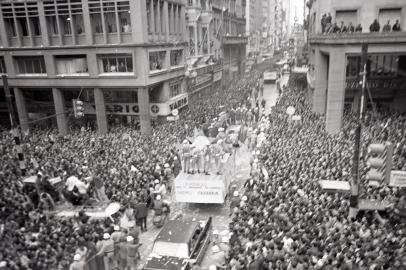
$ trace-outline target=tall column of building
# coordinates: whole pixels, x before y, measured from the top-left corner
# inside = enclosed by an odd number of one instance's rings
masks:
[[[148,88],[138,88],[137,95],[138,93],[138,102],[140,117],[140,121],[141,133],[144,135],[151,135],[152,133],[151,122],[150,109],[149,96],[149,92]]]
[[[0,23],[0,37],[2,44],[4,47],[8,47],[9,45],[9,38],[7,33],[6,28],[4,23]],[[2,12],[0,12],[0,21],[3,22],[4,22],[4,20]]]
[[[195,55],[199,55],[198,38],[198,25],[197,20],[196,23],[195,21],[193,25],[194,29],[194,39],[195,39],[194,41],[195,45],[194,43],[195,47]]]
[[[143,22],[147,22],[152,17],[148,18],[148,8],[146,4],[146,1],[130,1],[131,23],[132,32],[133,40],[137,40],[141,43],[147,42],[148,40],[148,33],[147,28]]]
[[[181,34],[182,38],[185,38],[186,40],[186,28],[188,27],[185,27],[186,19],[186,15],[185,17],[186,12],[185,5],[181,5],[181,12],[180,16],[181,16],[180,20],[181,20],[180,24],[181,28]]]
[[[56,88],[52,88],[52,91],[55,109],[57,124],[58,130],[60,135],[66,135],[68,132],[67,115],[65,111],[65,101],[64,99],[62,90]]]
[[[39,1],[38,4],[38,11],[40,15],[39,17],[42,39],[44,47],[45,46],[49,46],[50,44],[49,40],[49,36],[47,24],[46,18],[44,15],[44,6],[43,1]]]
[[[23,91],[19,88],[14,88],[14,93],[17,110],[19,121],[22,131],[25,131],[29,129],[28,123],[29,117],[28,119],[28,114],[26,106],[26,104]]]
[[[166,0],[163,4],[163,14],[164,20],[166,23],[164,25],[165,29],[161,30],[164,32],[165,36],[165,40],[168,42],[170,39],[169,19],[168,7],[168,3]]]
[[[352,110],[355,114],[358,111],[359,105],[360,104],[359,101],[361,98],[361,90],[357,90],[357,91],[354,95],[354,97],[352,105]]]
[[[83,16],[84,30],[86,34],[86,42],[88,45],[93,44],[93,34],[89,11],[88,0],[82,0]]]
[[[330,133],[334,134],[339,132],[341,127],[343,114],[345,91],[345,53],[337,47],[330,52],[330,61],[329,70],[328,85],[327,98],[326,121],[326,130]]]
[[[324,114],[326,106],[326,92],[327,88],[328,70],[327,56],[323,54],[317,49],[315,53],[315,70],[314,74],[315,78],[315,84],[314,82],[315,87],[313,95],[313,106],[312,110],[317,113]]]
[[[206,38],[208,54],[211,54],[211,44],[210,46],[211,40],[210,25],[210,23],[206,25],[206,33],[207,37]]]
[[[98,128],[98,132],[102,134],[104,134],[108,132],[105,103],[103,92],[103,90],[99,88],[94,88],[94,99],[96,107],[96,115]]]

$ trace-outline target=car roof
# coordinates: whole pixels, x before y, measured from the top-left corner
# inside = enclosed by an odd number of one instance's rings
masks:
[[[164,226],[156,238],[155,242],[160,241],[175,243],[188,243],[193,233],[199,224],[199,221],[187,220],[169,220]]]

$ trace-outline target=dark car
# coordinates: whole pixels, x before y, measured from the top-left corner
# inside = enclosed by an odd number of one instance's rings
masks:
[[[211,239],[212,221],[211,217],[204,221],[177,219],[168,221],[164,226],[154,241],[154,245],[151,253],[143,269],[146,270],[186,270],[191,269],[191,264],[194,262],[200,264],[204,256],[206,250]]]

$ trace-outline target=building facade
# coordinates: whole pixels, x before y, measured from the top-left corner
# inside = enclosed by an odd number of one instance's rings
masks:
[[[246,46],[248,42],[248,39],[245,35],[245,26],[246,22],[245,18],[246,6],[246,0],[224,0],[222,1],[213,1],[213,5],[215,5],[217,10],[221,7],[222,24],[219,29],[219,36],[221,39],[222,47],[223,69],[224,82],[228,82],[243,74],[245,72]],[[222,3],[222,7],[218,5]]]
[[[327,0],[323,1],[310,1],[309,28],[309,38],[310,48],[309,52],[310,64],[308,78],[311,88],[313,111],[325,115],[326,127],[329,132],[338,133],[341,127],[344,109],[357,111],[361,93],[360,89],[361,73],[363,69],[360,64],[362,43],[368,44],[367,78],[367,84],[371,97],[366,93],[367,106],[374,106],[378,109],[396,110],[402,112],[406,111],[406,58],[406,2],[402,0],[364,0],[356,2],[349,0]],[[329,25],[321,23],[324,14],[330,14],[332,23],[337,22],[340,27],[341,31],[330,31]],[[381,27],[371,27],[375,19]],[[352,25],[359,30],[355,32],[350,31]]]
[[[269,20],[270,38],[273,51],[274,50],[279,50],[281,45],[281,41],[283,40],[284,28],[284,12],[282,4],[282,0],[268,0],[270,1],[269,8],[270,9],[269,16]]]
[[[216,24],[218,23],[213,14],[213,7],[210,0],[189,0],[187,4],[186,25],[187,23],[187,39],[189,43],[189,49],[186,58],[186,75],[188,94],[189,100],[199,99],[221,85],[222,74],[221,57],[221,44],[216,38]]]
[[[151,120],[169,115],[174,108],[180,109],[188,104],[185,76],[185,56],[187,47],[185,18],[186,7],[182,0],[139,0],[135,1],[115,0],[45,0],[41,1],[23,0],[1,0],[0,5],[0,73],[8,74],[8,83],[13,92],[18,113],[19,121],[23,129],[28,129],[28,122],[37,116],[56,115],[57,126],[61,134],[66,134],[69,129],[69,123],[75,121],[71,115],[72,99],[84,100],[85,119],[94,119],[101,134],[107,132],[109,123],[116,121],[139,122],[142,133],[147,134],[151,133]],[[4,109],[4,96],[0,107]]]
[[[246,35],[248,38],[248,44],[246,49],[247,53],[247,56],[261,52],[260,51],[261,37],[262,23],[263,19],[262,4],[263,0],[248,0],[246,7],[246,14],[245,18],[246,20]]]

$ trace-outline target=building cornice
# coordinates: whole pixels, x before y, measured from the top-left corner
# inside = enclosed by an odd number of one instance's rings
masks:
[[[110,48],[127,48],[131,47],[132,48],[136,47],[138,48],[143,47],[147,48],[156,47],[172,47],[176,48],[189,46],[187,41],[182,41],[184,42],[174,43],[137,43],[115,44],[106,44],[84,45],[76,45],[56,46],[52,46],[30,47],[0,47],[0,51],[36,51],[48,50],[69,49],[87,49]]]
[[[328,44],[335,45],[358,44],[364,43],[373,44],[393,44],[406,43],[406,32],[396,32],[384,33],[380,32],[380,33],[348,33],[338,34],[324,34],[310,35],[309,40],[309,44]]]

